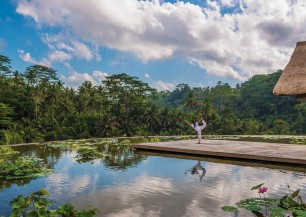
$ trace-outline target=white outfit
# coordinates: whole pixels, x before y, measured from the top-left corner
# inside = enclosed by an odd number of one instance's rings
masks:
[[[205,168],[201,166],[201,162],[199,160],[196,166],[194,166],[196,173],[199,175],[200,179],[200,183],[202,180],[202,179],[204,176],[206,172]]]
[[[203,119],[202,122],[203,125],[201,126],[198,125],[198,122],[195,123],[195,126],[191,125],[198,133],[198,139],[200,144],[201,140],[201,132],[207,125],[207,124]]]

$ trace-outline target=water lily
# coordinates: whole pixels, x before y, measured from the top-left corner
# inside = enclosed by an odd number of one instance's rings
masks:
[[[261,194],[261,193],[264,194],[267,190],[267,188],[265,187],[261,187],[258,189],[258,193]]]

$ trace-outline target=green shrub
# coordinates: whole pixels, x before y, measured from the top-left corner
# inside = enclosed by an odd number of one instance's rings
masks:
[[[24,197],[21,195],[11,201],[10,204],[12,207],[12,211],[10,215],[12,217],[23,217],[27,216],[32,217],[30,216],[45,217],[92,217],[99,212],[97,209],[81,210],[80,211],[76,210],[74,206],[70,204],[66,204],[59,206],[54,210],[50,210],[48,207],[54,203],[45,197],[51,194],[45,189],[42,188],[38,191],[33,193],[26,197]]]
[[[19,144],[24,142],[23,139],[19,133],[15,132],[7,131],[3,131],[5,142],[5,144]]]
[[[10,158],[19,153],[18,151],[13,150],[10,146],[4,145],[5,146],[0,146],[0,163],[1,163]]]
[[[306,144],[306,139],[302,139],[292,138],[290,141],[291,144]]]

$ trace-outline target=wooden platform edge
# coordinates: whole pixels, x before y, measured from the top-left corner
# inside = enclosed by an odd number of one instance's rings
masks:
[[[150,146],[146,145],[137,144],[132,146],[134,147],[132,148],[138,149],[145,150],[169,152],[174,153],[186,154],[201,155],[206,156],[223,157],[237,159],[251,160],[264,161],[271,162],[284,163],[297,164],[306,165],[306,160],[286,158],[274,157],[266,156],[262,156],[247,154],[230,153],[226,152],[205,151],[201,150],[195,150],[179,148],[163,147]]]

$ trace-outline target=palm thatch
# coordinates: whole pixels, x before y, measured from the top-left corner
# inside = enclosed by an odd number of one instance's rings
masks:
[[[306,41],[302,41],[304,42],[297,42],[296,47],[293,53],[289,62],[285,68],[277,83],[274,88],[273,93],[273,94],[280,95],[297,95],[297,99],[300,100],[306,100]]]

